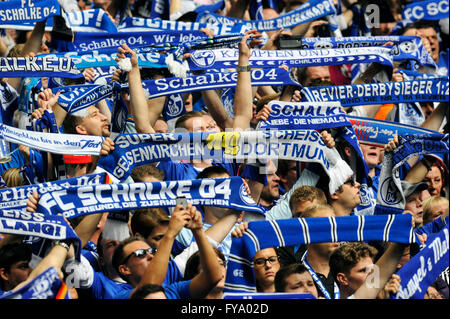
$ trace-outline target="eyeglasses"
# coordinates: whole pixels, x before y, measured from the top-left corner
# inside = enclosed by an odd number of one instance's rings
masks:
[[[346,184],[350,184],[351,186],[355,186],[356,184],[356,180],[354,176],[351,176],[348,180],[343,183]]]
[[[254,265],[257,266],[263,266],[265,265],[267,261],[272,265],[278,263],[278,256],[272,256],[268,258],[259,258],[255,260],[254,261]]]
[[[157,252],[157,249],[155,248],[150,248],[146,249],[139,249],[129,254],[124,260],[121,264],[125,264],[129,259],[132,255],[133,255],[138,258],[143,258],[149,253],[153,255]]]

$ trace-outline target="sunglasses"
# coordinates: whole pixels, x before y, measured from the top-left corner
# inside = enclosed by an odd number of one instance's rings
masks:
[[[155,248],[150,248],[146,249],[139,249],[135,251],[134,251],[127,256],[121,264],[125,264],[130,258],[133,255],[138,258],[143,258],[149,253],[153,255],[157,252],[157,249]]]
[[[272,265],[278,263],[278,257],[276,256],[272,256],[268,258],[259,258],[255,260],[254,261],[254,265],[257,266],[261,266],[265,265],[267,261]]]
[[[356,180],[355,176],[351,176],[346,182],[343,183],[346,184],[350,184],[351,186],[355,186],[356,184]]]

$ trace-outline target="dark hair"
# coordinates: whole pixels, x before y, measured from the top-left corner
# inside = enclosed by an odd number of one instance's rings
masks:
[[[118,246],[115,248],[112,259],[112,263],[113,267],[122,279],[126,280],[126,277],[122,276],[122,275],[119,270],[119,267],[127,256],[125,256],[123,248],[127,245],[133,242],[138,241],[144,241],[145,243],[145,239],[141,236],[135,235],[130,237],[129,237],[120,242]]]
[[[64,133],[69,134],[78,134],[76,131],[76,127],[82,123],[83,121],[83,117],[78,116],[68,113],[65,118],[62,124]]]
[[[206,168],[201,171],[196,177],[196,179],[210,178],[211,176],[216,175],[220,175],[225,174],[230,175],[230,174],[227,169],[222,166],[214,165],[211,166]]]
[[[278,292],[283,292],[285,291],[286,283],[286,278],[292,274],[297,274],[295,273],[301,274],[305,272],[308,272],[308,270],[304,264],[300,263],[294,263],[280,268],[276,274],[274,279],[275,291]]]
[[[160,225],[165,225],[169,224],[170,220],[166,213],[163,209],[159,207],[153,208],[147,208],[135,210],[131,217],[130,224],[131,230],[134,235],[138,233],[146,239],[152,232],[154,228]]]
[[[199,251],[197,251],[192,255],[190,256],[186,263],[185,271],[184,276],[184,280],[190,280],[196,276],[199,272],[200,259],[200,255]],[[214,248],[214,250],[219,258],[225,263],[226,263],[226,259],[224,255],[221,251],[216,248]]]
[[[12,265],[17,262],[27,260],[31,260],[32,252],[31,248],[29,244],[21,243],[10,243],[0,247],[0,268],[5,268],[5,272],[9,272]]]
[[[362,258],[369,257],[375,259],[378,252],[376,248],[367,244],[363,242],[349,242],[343,244],[336,249],[331,255],[329,260],[330,272],[336,280],[337,273],[348,273],[352,267],[354,267]]]
[[[135,290],[135,292],[131,294],[130,299],[145,299],[146,296],[151,293],[161,292],[165,293],[165,289],[161,285],[153,284],[146,284],[142,286]]]

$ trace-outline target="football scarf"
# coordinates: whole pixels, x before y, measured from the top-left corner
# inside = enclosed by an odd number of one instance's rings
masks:
[[[226,282],[224,292],[256,292],[256,286],[253,265],[253,257],[257,251],[271,247],[280,247],[304,244],[347,241],[351,242],[377,240],[404,243],[413,243],[418,242],[412,228],[412,215],[407,214],[401,215],[359,216],[297,218],[268,221],[254,221],[248,223],[248,228],[241,238],[233,238],[227,266]]]

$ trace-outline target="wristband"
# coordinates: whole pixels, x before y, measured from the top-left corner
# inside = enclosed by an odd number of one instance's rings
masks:
[[[251,69],[250,65],[244,66],[238,66],[240,65],[236,66],[236,72],[249,72]]]
[[[53,242],[53,246],[58,245],[64,247],[68,252],[70,248],[70,244],[68,242],[60,240],[57,240]]]

